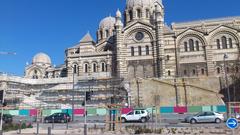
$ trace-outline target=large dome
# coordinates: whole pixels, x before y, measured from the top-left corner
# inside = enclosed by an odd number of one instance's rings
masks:
[[[157,3],[162,4],[162,0],[127,0],[127,8],[132,8],[137,6],[142,7],[154,7],[154,2],[159,2]]]
[[[101,21],[99,25],[99,29],[109,29],[114,28],[114,26],[115,22],[116,22],[114,17],[108,16],[110,17],[107,17],[102,20]]]
[[[32,63],[35,64],[39,63],[46,64],[51,64],[51,60],[49,56],[47,54],[43,53],[40,53],[36,54],[33,58],[33,59]]]

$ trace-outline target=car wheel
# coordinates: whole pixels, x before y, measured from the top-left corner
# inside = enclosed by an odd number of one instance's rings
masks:
[[[121,118],[121,122],[124,123],[126,122],[126,119],[125,118]]]
[[[217,118],[215,121],[215,123],[221,123],[221,119]]]
[[[62,120],[59,122],[64,123],[65,123],[65,120]]]
[[[142,123],[145,123],[146,122],[146,118],[142,118],[140,119]]]
[[[47,120],[45,120],[45,123],[49,123],[49,121]]]
[[[194,124],[198,122],[194,119],[191,119],[190,122],[192,124]]]

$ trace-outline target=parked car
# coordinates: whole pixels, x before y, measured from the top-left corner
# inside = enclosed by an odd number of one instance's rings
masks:
[[[121,122],[123,123],[129,121],[139,121],[143,123],[148,121],[150,119],[150,115],[148,111],[144,109],[140,109],[138,110],[134,110],[126,114],[122,114],[121,117]]]
[[[3,114],[3,122],[6,123],[11,123],[13,120],[13,116],[10,114]],[[0,119],[1,117],[1,112],[0,114]]]
[[[195,115],[186,117],[185,120],[185,122],[188,122],[192,124],[198,123],[209,122],[222,123],[220,122],[224,121],[224,117],[223,114],[221,114],[217,112],[200,112]]]
[[[64,123],[72,121],[71,120],[71,118],[69,114],[67,113],[55,113],[51,115],[44,118],[44,122],[47,123]]]

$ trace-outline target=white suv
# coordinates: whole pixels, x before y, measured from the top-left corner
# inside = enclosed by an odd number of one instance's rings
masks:
[[[137,110],[134,110],[132,111],[127,114],[123,114],[121,115],[121,119],[122,123],[129,121],[139,121],[143,123],[148,121],[150,119],[150,115],[147,110],[141,109]]]

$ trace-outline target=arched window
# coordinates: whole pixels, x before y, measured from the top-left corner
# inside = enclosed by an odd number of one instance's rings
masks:
[[[230,71],[229,67],[226,67],[226,72],[229,73]]]
[[[184,49],[186,53],[188,51],[188,47],[187,42],[184,42]]]
[[[217,74],[220,74],[221,72],[221,70],[218,66],[217,70]]]
[[[102,67],[101,68],[103,73],[105,70],[105,63],[102,63]]]
[[[109,30],[106,30],[106,37],[109,37]]]
[[[196,51],[199,51],[199,41],[194,42],[196,43]]]
[[[192,71],[193,76],[194,75],[196,75],[196,70],[194,68]]]
[[[133,20],[133,13],[131,9],[129,12],[129,15],[130,21]]]
[[[239,71],[239,67],[237,65],[235,69],[236,71],[237,74]]]
[[[168,54],[166,58],[168,59],[166,60],[170,60],[170,56]]]
[[[204,75],[205,74],[205,70],[203,69],[201,69],[201,74]]]
[[[100,39],[103,39],[103,33],[104,32],[100,31]]]
[[[37,70],[34,70],[34,73],[37,74],[38,73]]]
[[[186,77],[187,73],[187,70],[184,70],[184,74]]]
[[[229,38],[229,48],[233,48],[232,40],[233,39]]]
[[[146,9],[146,18],[149,18],[150,17],[150,13],[149,9]]]
[[[171,76],[171,72],[172,71],[168,70],[168,76]]]
[[[134,47],[131,47],[131,56],[134,56]]]
[[[139,9],[137,9],[137,17],[140,18],[141,18],[141,10]]]
[[[222,48],[220,46],[220,40],[218,39],[216,40],[217,44],[217,49],[218,49]]]
[[[227,49],[227,39],[224,35],[221,39],[222,41],[222,47],[223,49]]]
[[[193,39],[189,39],[189,45],[190,51],[194,51],[194,43]]]
[[[77,74],[77,65],[74,65],[73,70],[74,75],[76,72]]]
[[[97,72],[97,64],[95,63],[93,63],[93,72]]]
[[[149,46],[146,46],[146,55],[149,55]]]
[[[88,73],[88,64],[85,64],[84,67],[84,72],[87,73]]]
[[[141,46],[138,46],[138,55],[141,56],[142,54]]]

